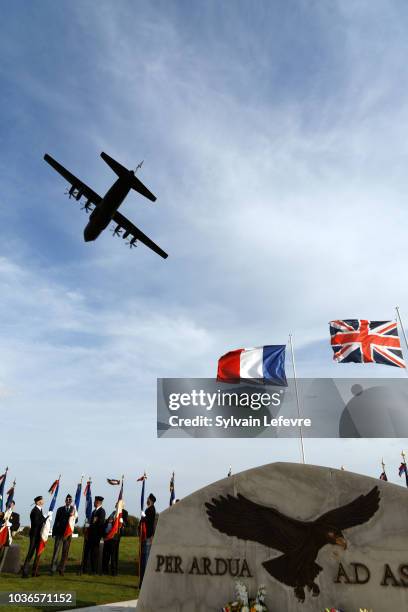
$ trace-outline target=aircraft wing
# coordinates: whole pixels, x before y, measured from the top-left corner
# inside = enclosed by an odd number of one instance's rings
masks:
[[[134,176],[132,180],[132,188],[142,195],[148,199],[153,202],[157,199],[155,195],[151,193],[147,187],[135,176]]]
[[[124,176],[124,175],[129,176],[129,171],[123,166],[118,162],[104,152],[101,152],[101,157],[111,168],[119,177]],[[155,195],[151,193],[147,187],[135,176],[133,176],[131,183],[132,188],[145,197],[153,202],[157,199]]]
[[[44,154],[44,160],[60,174],[76,189],[85,197],[96,205],[103,199],[94,191],[74,175],[71,173],[48,154]]]
[[[112,219],[113,221],[136,239],[143,243],[152,250],[163,258],[167,258],[168,254],[166,253],[140,230],[123,215],[119,212],[115,212]]]

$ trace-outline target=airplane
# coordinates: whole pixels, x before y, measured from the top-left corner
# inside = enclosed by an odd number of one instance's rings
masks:
[[[82,209],[90,213],[89,221],[84,230],[84,240],[87,242],[95,240],[108,226],[112,221],[117,225],[112,232],[114,236],[121,236],[123,231],[123,238],[132,237],[127,243],[132,249],[139,240],[163,258],[168,258],[167,254],[138,228],[122,214],[117,211],[131,189],[133,189],[153,202],[157,199],[136,176],[134,170],[129,170],[102,151],[101,157],[119,177],[102,198],[99,195],[65,168],[48,154],[44,154],[44,160],[67,180],[72,185],[65,193],[79,202],[83,195],[87,200]]]

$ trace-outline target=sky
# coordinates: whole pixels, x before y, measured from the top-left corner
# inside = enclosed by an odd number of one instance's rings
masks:
[[[316,1],[226,2],[68,0],[2,3],[4,20],[0,42],[0,176],[2,184],[0,242],[0,405],[3,427],[1,462],[17,480],[16,505],[26,521],[33,496],[45,493],[53,480],[61,473],[61,497],[74,490],[81,473],[93,477],[93,493],[105,495],[108,510],[117,492],[105,480],[125,474],[125,497],[129,511],[137,515],[140,487],[136,480],[145,469],[160,510],[167,506],[170,472],[176,472],[176,496],[182,497],[226,474],[231,463],[234,472],[274,461],[300,461],[298,440],[169,440],[156,438],[156,378],[161,377],[214,377],[219,356],[236,347],[286,343],[290,331],[294,336],[298,376],[405,376],[385,366],[354,366],[333,364],[327,322],[339,318],[393,319],[397,303],[408,318],[408,289],[405,279],[407,251],[408,66],[407,5],[401,0],[391,3],[365,1],[321,3]],[[99,156],[103,150],[130,169],[145,160],[138,176],[158,198],[154,205],[132,192],[120,210],[170,254],[166,261],[142,246],[132,251],[106,231],[95,243],[84,244],[85,213],[63,194],[67,183],[42,160],[46,151],[103,196],[116,177]],[[391,440],[326,440],[306,443],[306,462],[378,476],[382,456],[394,483],[405,439]]]

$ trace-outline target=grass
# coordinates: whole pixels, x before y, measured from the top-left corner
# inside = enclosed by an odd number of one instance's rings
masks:
[[[11,574],[0,574],[0,592],[10,591],[53,592],[76,592],[76,607],[84,607],[107,603],[137,599],[138,593],[137,561],[138,557],[138,537],[122,537],[119,552],[119,567],[118,576],[92,576],[86,574],[79,576],[78,571],[82,557],[83,539],[79,537],[72,540],[64,576],[57,575],[52,576],[48,575],[53,549],[53,539],[49,540],[46,548],[42,555],[39,570],[40,576],[36,578],[21,579],[21,575]],[[27,612],[37,610],[48,610],[49,612],[68,609],[66,605],[57,607],[0,606],[0,612]],[[23,562],[28,548],[29,538],[22,536],[17,536],[14,540],[14,544],[19,544],[21,562]]]

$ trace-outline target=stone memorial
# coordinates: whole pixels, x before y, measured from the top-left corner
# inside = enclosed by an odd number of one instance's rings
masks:
[[[15,573],[15,574],[19,573],[21,568],[20,551],[20,546],[17,544],[11,544],[7,549],[5,555],[4,562],[1,569],[2,573]]]
[[[255,595],[260,584],[266,587],[266,604],[268,612],[322,612],[328,607],[350,612],[364,610],[375,612],[388,612],[392,610],[408,610],[408,490],[404,487],[341,470],[298,464],[276,463],[239,473],[212,484],[198,491],[161,513],[138,603],[137,612],[217,612],[233,599],[237,580],[245,584],[251,597]]]

